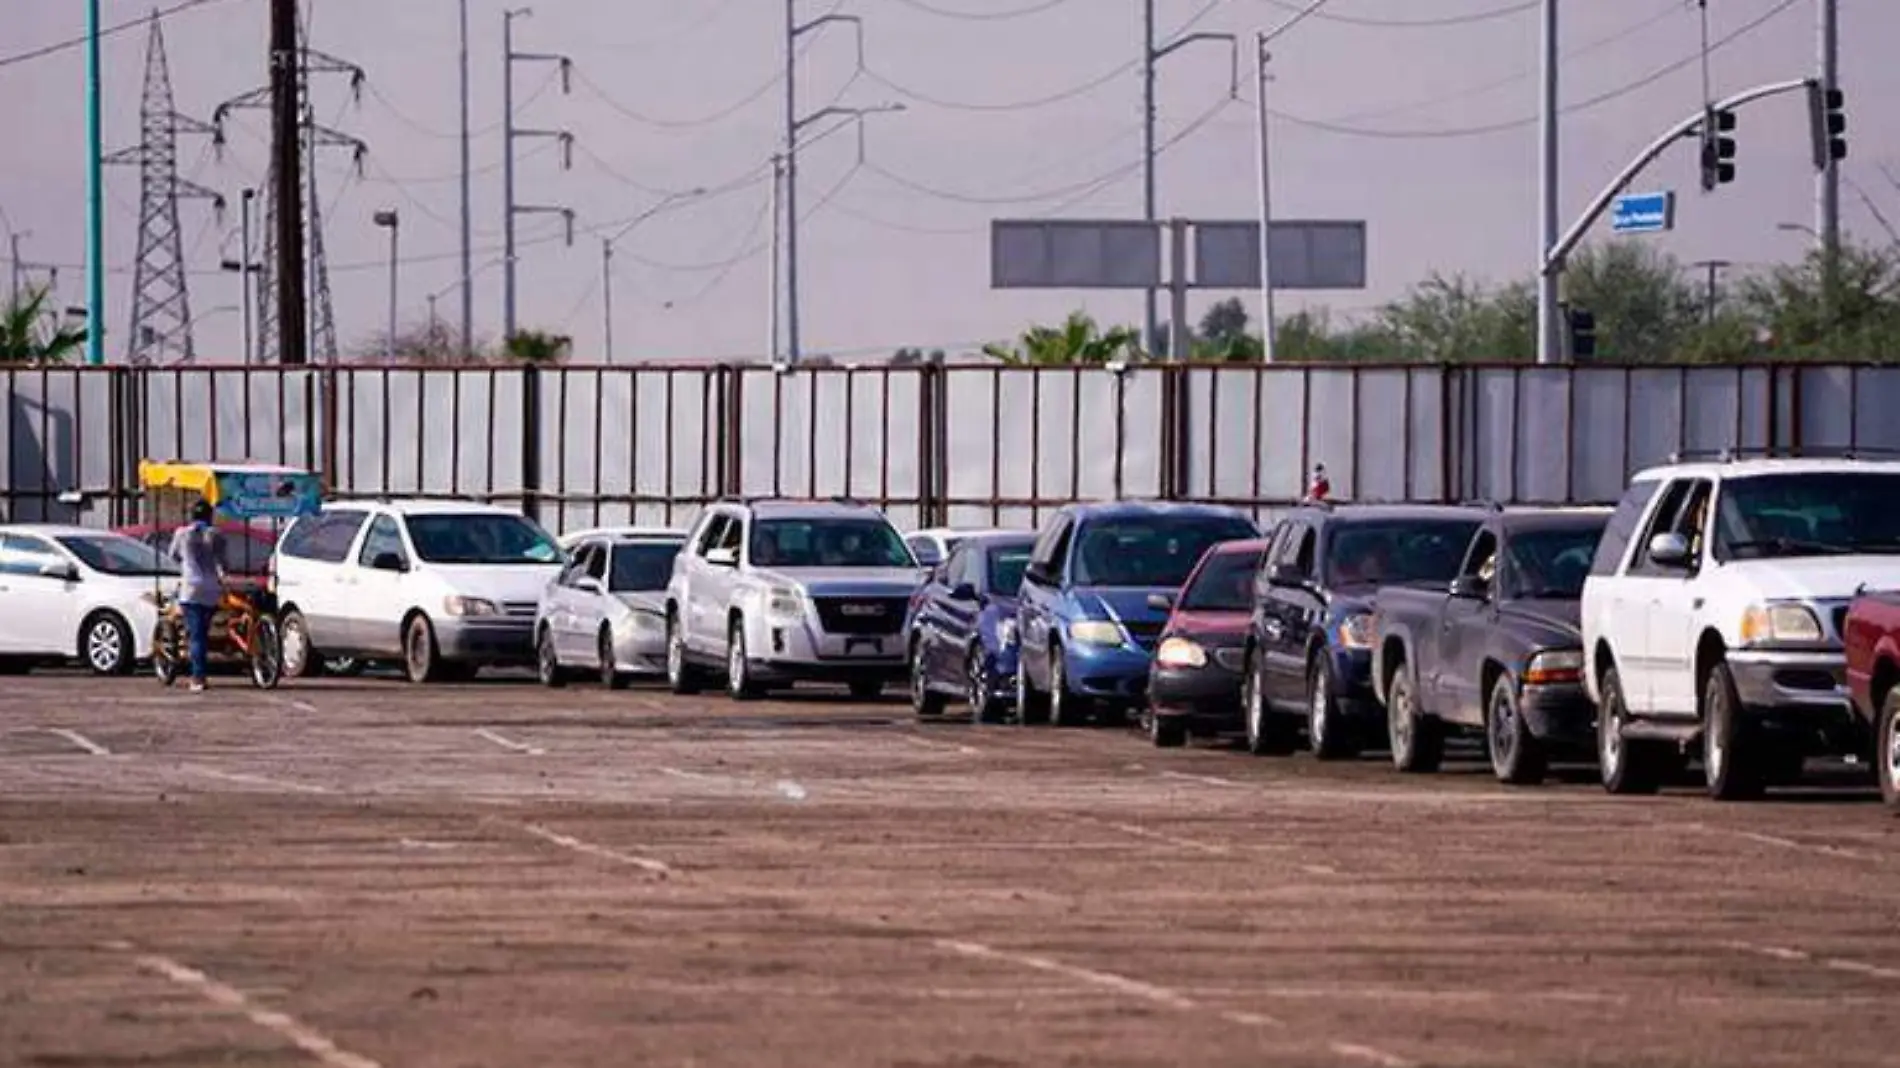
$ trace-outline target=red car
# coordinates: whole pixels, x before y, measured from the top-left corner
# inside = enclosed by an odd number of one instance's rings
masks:
[[[1265,538],[1218,543],[1208,549],[1184,583],[1164,627],[1150,669],[1148,708],[1143,713],[1143,722],[1155,746],[1170,747],[1183,745],[1190,735],[1209,735],[1244,728],[1242,697],[1245,642],[1253,611],[1255,580],[1270,541]]]
[[[1900,592],[1863,593],[1852,601],[1842,626],[1847,687],[1855,713],[1873,729],[1875,764],[1884,800],[1891,808],[1900,813],[1900,684],[1900,623]]]

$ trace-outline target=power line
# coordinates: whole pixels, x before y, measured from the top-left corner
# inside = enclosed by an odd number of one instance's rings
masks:
[[[1505,18],[1524,13],[1539,7],[1541,0],[1519,0],[1497,8],[1460,15],[1428,17],[1417,19],[1381,19],[1337,14],[1329,12],[1316,15],[1320,20],[1358,26],[1388,28],[1435,28],[1468,25]],[[1288,0],[1267,0],[1271,4],[1284,10],[1295,11],[1301,6]]]
[[[993,12],[966,12],[940,7],[922,0],[899,0],[903,5],[942,18],[963,21],[1007,21],[1031,16],[1054,9],[1072,1],[1070,0],[1040,0],[1023,7]]]
[[[99,36],[103,39],[146,25],[155,17],[162,20],[173,15],[211,4],[229,2],[229,0],[181,0],[181,2],[134,19],[112,25],[102,29]],[[87,35],[81,35],[4,57],[0,57],[0,69],[86,45],[92,39]]]
[[[685,297],[671,302],[674,307],[693,304],[714,292],[739,265],[750,260],[770,249],[769,241],[753,243],[747,250],[721,265],[719,272],[698,289]],[[823,194],[806,210],[801,213],[801,221],[807,221],[829,207],[858,173],[863,164],[854,164]],[[755,219],[751,234],[754,240],[772,206],[768,197],[765,212]]]

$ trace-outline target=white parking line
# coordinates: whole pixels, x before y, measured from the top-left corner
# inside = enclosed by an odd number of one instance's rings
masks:
[[[799,784],[790,780],[782,780],[775,785],[781,795],[791,800],[801,801],[807,798],[808,792]]]
[[[95,756],[111,756],[111,752],[104,746],[90,739],[76,731],[60,728],[45,728],[46,733],[52,734],[65,740],[88,753]]]
[[[273,703],[307,714],[317,714],[321,711],[317,705],[303,700],[280,697],[274,695],[269,698]]]
[[[432,850],[448,850],[456,848],[455,843],[431,841],[404,837],[398,841],[402,848]]]
[[[1365,1061],[1378,1065],[1382,1068],[1415,1068],[1413,1062],[1367,1045],[1335,1042],[1329,1044],[1329,1048],[1335,1053],[1347,1058]]]
[[[486,728],[476,728],[473,733],[482,738],[498,746],[514,751],[533,756],[545,755],[545,750],[531,745],[510,739]]]
[[[1840,958],[1820,957],[1806,951],[1784,947],[1736,941],[1722,943],[1730,948],[1781,961],[1810,964],[1832,970],[1891,980],[1900,980],[1900,969],[1888,968],[1853,960]]]
[[[1185,781],[1227,788],[1246,788],[1247,784],[1234,780],[1208,775],[1203,775],[1174,771],[1164,770],[1156,773],[1159,777],[1181,781]]]
[[[107,943],[107,948],[120,952],[135,953],[134,960],[139,968],[191,989],[212,1003],[238,1012],[255,1024],[277,1034],[330,1068],[381,1068],[378,1062],[341,1048],[333,1041],[286,1014],[258,1006],[246,994],[186,965],[159,955],[138,953],[128,942]]]
[[[941,949],[967,957],[1011,963],[1049,973],[1061,975],[1180,1010],[1190,1010],[1198,1007],[1196,1002],[1173,990],[1118,974],[1093,970],[1063,963],[1044,957],[1001,950],[979,943],[950,939],[935,939],[932,943]]]
[[[907,743],[917,747],[946,752],[952,752],[962,755],[982,755],[982,750],[976,747],[964,744],[940,742],[911,734],[901,734],[897,736]]]
[[[1223,856],[1231,855],[1231,850],[1226,846],[1168,834],[1132,824],[1122,823],[1104,823],[1103,826],[1129,835],[1212,855]]]
[[[633,866],[662,877],[670,877],[676,870],[659,860],[613,849],[559,833],[535,824],[522,824],[522,829],[536,837],[571,850],[604,859]]]
[[[1781,848],[1853,860],[1877,860],[1874,855],[1848,848],[1824,844],[1810,843],[1784,837],[1756,832],[1712,826],[1701,822],[1682,825],[1689,830],[1717,834]]]
[[[181,769],[192,774],[243,784],[268,787],[301,793],[318,794],[327,794],[331,792],[327,787],[293,782],[257,775],[224,771],[192,765],[186,765]]]

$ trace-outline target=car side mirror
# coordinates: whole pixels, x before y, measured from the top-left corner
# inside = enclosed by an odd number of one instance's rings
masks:
[[[1687,538],[1680,534],[1674,532],[1655,535],[1650,541],[1648,547],[1648,557],[1654,563],[1668,567],[1686,567],[1690,561],[1690,552]]]
[[[1490,599],[1490,583],[1478,575],[1460,575],[1452,580],[1449,587],[1449,593],[1452,598],[1483,601]]]
[[[978,594],[972,583],[964,582],[954,586],[949,595],[951,600],[959,602],[974,602],[978,600]]]
[[[400,554],[392,552],[383,552],[378,554],[372,559],[371,566],[374,570],[402,573],[408,571],[408,566]]]
[[[738,554],[736,549],[726,548],[715,548],[708,551],[705,556],[707,563],[713,566],[724,567],[736,567],[738,562]]]
[[[593,594],[599,594],[604,593],[604,587],[600,579],[590,576],[581,576],[574,580],[573,587],[577,590]]]
[[[1162,593],[1150,593],[1146,600],[1147,607],[1160,612],[1170,612],[1173,607],[1173,600],[1169,595]]]
[[[42,564],[38,570],[39,574],[44,577],[52,578],[67,582],[75,582],[80,580],[80,574],[76,566],[67,561],[55,560]]]
[[[1041,565],[1033,564],[1026,568],[1023,574],[1024,581],[1037,585],[1046,585],[1051,581],[1047,569]]]
[[[1305,573],[1295,566],[1288,564],[1276,564],[1269,569],[1267,577],[1269,585],[1277,588],[1296,589],[1306,588],[1307,582]]]

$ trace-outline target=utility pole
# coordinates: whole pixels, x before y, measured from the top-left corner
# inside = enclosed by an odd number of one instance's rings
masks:
[[[1157,225],[1158,215],[1156,163],[1157,148],[1156,68],[1159,61],[1190,43],[1201,41],[1227,41],[1232,48],[1232,69],[1229,96],[1238,97],[1240,62],[1238,38],[1229,33],[1194,33],[1181,36],[1164,46],[1157,46],[1156,0],[1143,0],[1144,33],[1143,40],[1143,154],[1144,220],[1152,226]],[[1158,329],[1158,290],[1149,287],[1145,292],[1145,306],[1143,344],[1144,349],[1154,343]],[[1170,352],[1170,360],[1184,359],[1185,355]]]
[[[1275,358],[1277,323],[1274,304],[1272,262],[1270,238],[1272,216],[1270,176],[1271,172],[1269,108],[1267,100],[1270,77],[1268,70],[1270,58],[1267,33],[1261,32],[1256,35],[1258,150],[1260,289],[1259,296],[1264,362],[1271,364]]]
[[[603,345],[605,362],[611,366],[614,362],[613,319],[612,281],[613,277],[612,266],[613,249],[611,239],[602,238],[603,319]]]
[[[1538,363],[1549,364],[1561,362],[1563,349],[1560,300],[1560,269],[1549,260],[1559,241],[1558,18],[1558,0],[1541,0],[1541,80],[1539,122],[1540,143],[1538,264]]]
[[[1828,330],[1832,332],[1838,307],[1840,240],[1839,210],[1841,185],[1839,162],[1830,156],[1816,174],[1815,228],[1822,261],[1824,315]],[[1817,0],[1817,44],[1818,76],[1822,93],[1826,97],[1839,87],[1838,0]]]
[[[800,23],[797,18],[797,0],[786,0],[785,39],[784,182],[786,285],[786,325],[788,362],[795,366],[801,358],[797,192],[798,131],[822,115],[839,113],[831,108],[801,119],[797,107],[797,41],[803,35],[830,23],[849,23],[856,28],[860,61],[863,53],[862,21],[854,15],[828,14]]]
[[[260,300],[253,279],[261,273],[261,265],[254,259],[251,226],[255,189],[245,187],[240,194],[240,259],[221,261],[221,269],[239,276],[243,353],[243,363],[248,366],[256,360],[255,327]]]
[[[524,214],[558,214],[565,220],[567,245],[572,246],[574,211],[566,207],[523,205],[516,202],[516,172],[515,141],[528,138],[554,138],[561,144],[563,169],[571,168],[573,136],[568,130],[518,129],[514,123],[514,67],[519,62],[550,62],[558,65],[564,94],[571,91],[571,58],[557,54],[516,52],[513,47],[513,23],[516,18],[531,15],[532,9],[521,8],[503,11],[504,79],[503,84],[504,190],[504,343],[517,333],[517,252],[516,219]]]
[[[1706,318],[1709,325],[1714,326],[1718,304],[1718,288],[1719,272],[1727,269],[1733,265],[1730,261],[1715,259],[1696,261],[1693,266],[1706,269],[1706,291],[1705,302]]]
[[[472,155],[469,25],[469,0],[459,0],[460,152],[460,201],[461,325],[461,344],[465,351],[472,349],[473,343],[472,190]],[[431,327],[433,331],[435,318],[431,314]]]
[[[302,213],[295,209],[301,200],[300,179],[303,173],[300,86],[301,63],[296,0],[271,0],[270,89],[275,196],[275,254],[274,274],[277,286],[279,361],[287,366],[308,363],[305,246]]]
[[[767,362],[774,365],[778,363],[780,332],[780,300],[779,281],[782,250],[779,227],[782,208],[782,194],[784,175],[784,156],[775,153],[771,159],[773,174],[770,201],[770,211],[772,219],[772,234],[770,244],[770,261],[768,267],[768,331]]]
[[[86,92],[88,151],[87,170],[87,197],[88,201],[86,269],[88,290],[87,313],[87,363],[96,367],[105,363],[104,228],[104,207],[101,45],[102,37],[101,0],[89,0],[87,11]]]
[[[27,235],[17,232],[9,234],[10,262],[10,302],[12,306],[18,307],[22,294],[22,237]]]
[[[398,325],[399,242],[400,218],[398,211],[390,209],[374,212],[373,221],[377,227],[388,229],[390,235],[388,269],[389,298],[388,305],[388,330],[385,349],[387,363],[395,363]]]

